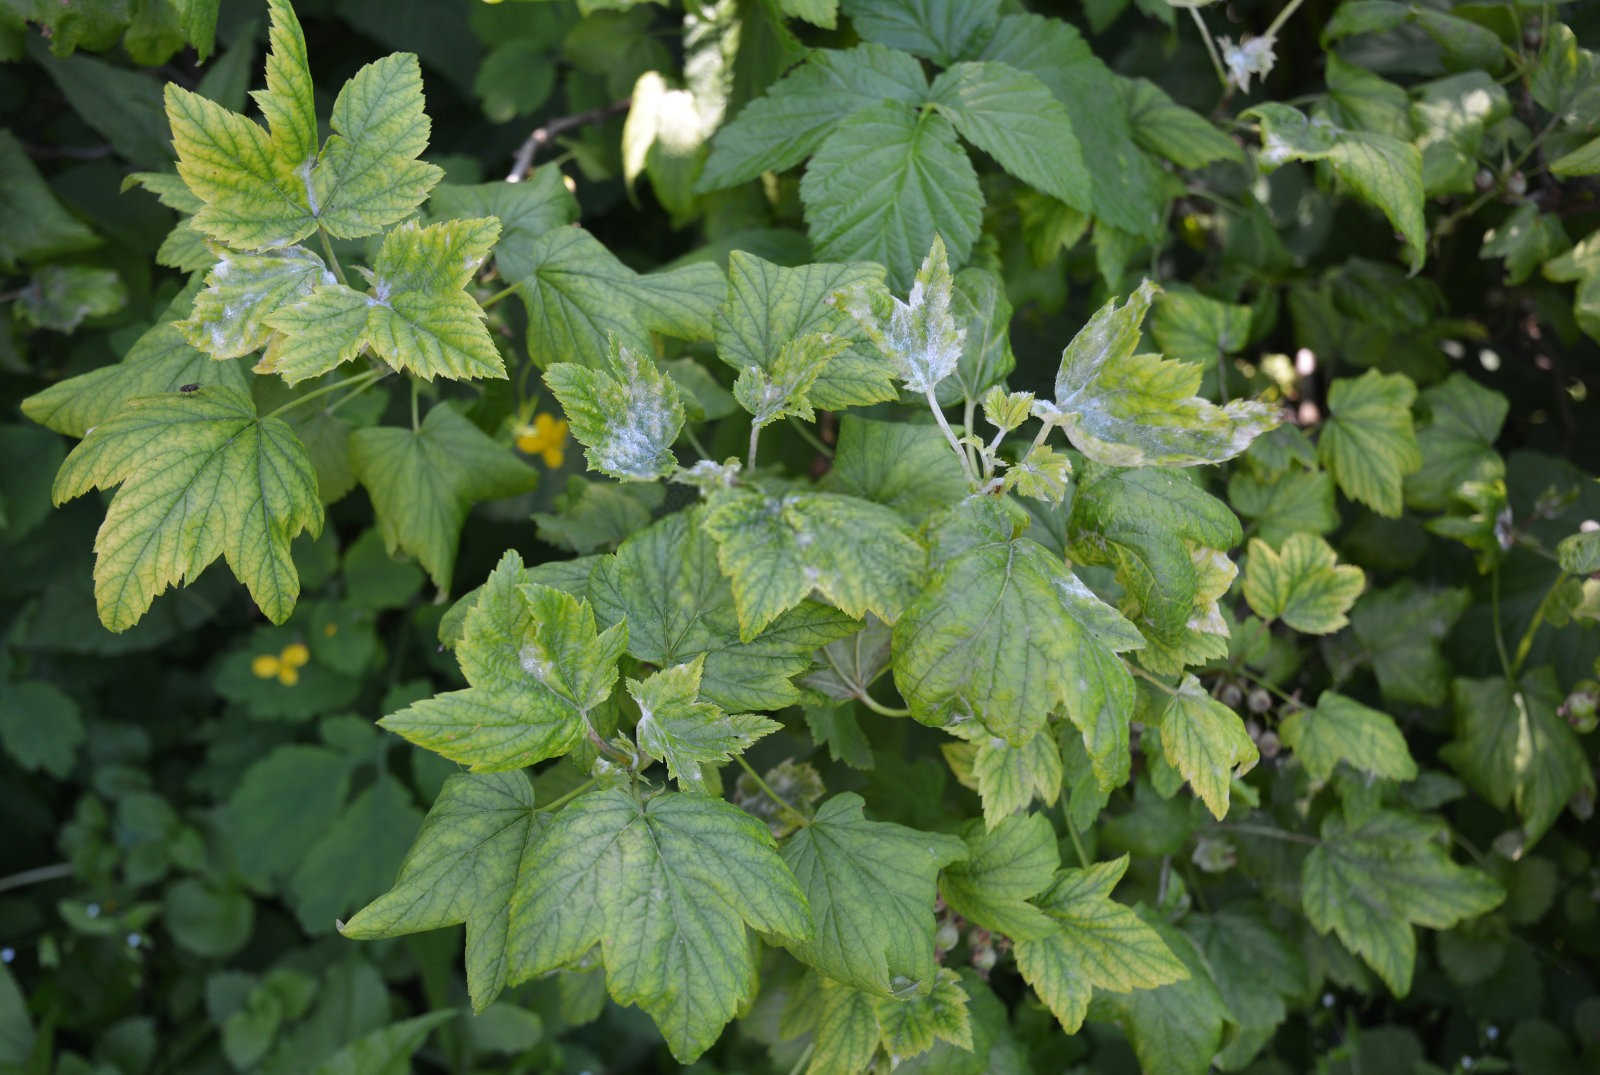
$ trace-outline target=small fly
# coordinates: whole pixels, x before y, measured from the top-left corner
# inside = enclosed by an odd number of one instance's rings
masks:
[[[200,383],[189,383],[180,386],[179,390],[181,393],[188,394],[196,392],[201,388]]]

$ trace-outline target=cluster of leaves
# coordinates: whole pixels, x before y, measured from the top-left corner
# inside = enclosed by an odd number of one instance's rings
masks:
[[[1558,5],[1344,2],[1315,19],[1288,4],[1094,0],[1080,25],[994,0],[630,0],[448,5],[412,0],[253,4],[6,2],[0,9],[0,84],[25,88],[0,135],[0,270],[8,275],[0,361],[22,418],[0,427],[18,462],[0,482],[0,536],[19,569],[6,583],[0,757],[19,819],[0,871],[0,1070],[54,1072],[672,1069],[840,1072],[1585,1070],[1600,1059],[1600,868],[1589,845],[1600,672],[1600,461],[1587,437],[1600,323],[1600,57],[1582,46],[1595,14]],[[312,73],[349,75],[325,97]]]

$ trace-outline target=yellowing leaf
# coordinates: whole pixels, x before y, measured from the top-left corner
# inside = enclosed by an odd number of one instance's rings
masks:
[[[701,765],[723,763],[746,750],[755,740],[782,728],[777,722],[752,714],[728,714],[713,703],[700,700],[699,691],[705,657],[703,653],[690,662],[666,668],[641,680],[627,679],[627,689],[639,707],[640,717],[635,733],[640,749],[667,763],[669,776],[681,785],[697,785],[702,776]]]
[[[260,418],[250,397],[233,388],[210,386],[187,392],[138,398],[111,419],[90,430],[65,461],[56,478],[52,496],[58,504],[96,488],[119,486],[96,538],[96,599],[102,621],[115,632],[136,624],[155,597],[170,586],[195,579],[217,556],[223,556],[269,620],[280,623],[288,617],[299,594],[299,578],[289,552],[290,540],[302,530],[319,532],[324,518],[311,461],[287,424],[277,418]]]
[[[1161,746],[1168,762],[1181,773],[1214,816],[1221,820],[1228,813],[1230,784],[1234,777],[1242,775],[1255,765],[1260,756],[1237,713],[1211,698],[1193,675],[1186,675],[1163,711],[1160,720]]]
[[[625,481],[650,481],[671,473],[678,465],[671,448],[683,426],[684,412],[677,384],[647,357],[615,343],[607,369],[594,369],[575,363],[559,363],[546,370],[546,382],[561,403],[573,434],[585,447],[589,468]]]
[[[213,251],[219,255],[205,279],[205,289],[196,296],[191,316],[177,324],[189,344],[216,359],[235,358],[265,347],[273,332],[264,319],[273,311],[308,295],[318,285],[334,285],[335,279],[320,257],[301,246],[291,246],[257,255]]]
[[[1259,539],[1251,539],[1243,587],[1244,595],[1252,610],[1265,620],[1279,619],[1300,633],[1329,634],[1348,623],[1346,614],[1364,589],[1365,576],[1359,567],[1338,564],[1334,551],[1320,536],[1298,532],[1287,539],[1277,551]]]
[[[945,868],[940,878],[940,891],[949,906],[963,917],[1014,939],[1042,939],[1055,931],[1056,924],[1028,901],[1049,887],[1060,865],[1055,832],[1043,814],[1011,816],[987,830],[972,821],[963,832],[969,849],[968,857]]]
[[[1415,779],[1418,769],[1409,752],[1403,733],[1391,717],[1334,691],[1323,691],[1313,709],[1297,711],[1284,719],[1279,726],[1279,735],[1315,780],[1324,781],[1330,778],[1336,765],[1342,761],[1361,771],[1392,780],[1405,781]]]
[[[1403,477],[1422,468],[1423,460],[1413,429],[1411,406],[1417,393],[1413,382],[1402,374],[1384,374],[1373,368],[1359,378],[1335,380],[1328,397],[1329,416],[1318,441],[1318,456],[1346,495],[1364,503],[1383,516],[1397,516],[1401,514]]]

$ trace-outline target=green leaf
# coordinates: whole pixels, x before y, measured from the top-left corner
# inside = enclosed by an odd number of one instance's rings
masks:
[[[1578,148],[1571,151],[1551,162],[1550,167],[1552,174],[1565,178],[1594,175],[1600,172],[1600,137],[1596,137]]]
[[[1219,821],[1228,814],[1230,782],[1251,769],[1259,759],[1259,753],[1237,713],[1212,698],[1193,675],[1186,674],[1160,716],[1160,741],[1165,758],[1183,777]]]
[[[293,167],[299,167],[316,156],[320,142],[315,106],[314,91],[303,32],[289,0],[269,0],[269,49],[265,63],[266,88],[254,97],[266,120],[273,144]]]
[[[86,739],[78,703],[56,686],[42,679],[0,684],[0,743],[18,767],[26,771],[45,771],[62,781],[72,772],[78,749]]]
[[[238,855],[240,874],[251,887],[270,891],[285,882],[312,843],[335,822],[344,803],[353,765],[349,756],[321,746],[290,744],[277,747],[247,768],[233,786],[219,817],[219,831],[237,848],[249,851]],[[293,813],[286,817],[280,806],[287,801],[296,804]]]
[[[0,254],[0,268],[10,271],[20,262],[31,262],[91,248],[102,242],[97,235],[61,206],[17,139],[9,130],[0,130],[0,192]]]
[[[789,341],[815,334],[848,341],[848,347],[824,364],[808,394],[812,405],[833,410],[895,399],[892,369],[871,343],[865,339],[851,317],[829,300],[835,293],[881,282],[884,273],[880,266],[861,264],[812,264],[791,268],[780,267],[741,250],[729,256],[727,298],[716,314],[716,341],[718,356],[735,370],[771,369]]]
[[[700,700],[700,685],[706,656],[702,653],[691,661],[657,671],[641,681],[628,678],[626,687],[641,711],[635,734],[641,750],[667,764],[669,776],[678,782],[681,790],[691,790],[702,781],[702,763],[723,764],[747,750],[754,741],[783,727],[779,723],[750,713],[729,714],[713,703]]]
[[[951,306],[957,324],[965,333],[963,349],[955,371],[941,384],[936,396],[941,406],[949,406],[967,399],[980,399],[986,389],[1002,382],[1016,366],[1016,358],[1010,345],[1009,328],[1012,311],[1004,283],[997,273],[970,265],[956,274]]]
[[[955,63],[934,80],[928,98],[951,121],[962,136],[987,153],[1015,177],[1081,211],[1091,211],[1093,203],[1091,183],[1069,113],[1036,76],[998,61]]]
[[[317,285],[335,285],[335,278],[318,255],[301,246],[291,246],[257,255],[232,253],[222,250],[212,250],[218,257],[204,280],[205,288],[196,296],[191,314],[176,326],[190,345],[216,359],[236,358],[263,348],[274,333],[264,320],[272,311],[308,296]]]
[[[1571,726],[1558,712],[1564,697],[1551,670],[1546,666],[1524,676],[1515,686],[1503,678],[1455,679],[1451,687],[1456,718],[1455,739],[1441,748],[1441,756],[1479,793],[1500,809],[1514,807],[1522,821],[1527,844],[1532,844],[1551,826],[1575,794],[1594,792],[1595,782],[1583,748]]]
[[[1337,764],[1342,761],[1356,769],[1388,780],[1407,781],[1417,778],[1418,769],[1408,750],[1404,735],[1391,717],[1334,691],[1323,691],[1313,709],[1296,711],[1283,719],[1279,726],[1279,735],[1315,780],[1325,782],[1331,777]]]
[[[1065,348],[1055,383],[1055,407],[1044,412],[1048,420],[1061,424],[1073,446],[1095,461],[1119,467],[1158,465],[1190,466],[1227,460],[1243,452],[1254,438],[1279,423],[1275,410],[1263,403],[1238,399],[1220,408],[1197,396],[1203,372],[1199,366],[1167,361],[1154,354],[1134,355],[1140,336],[1140,327],[1157,289],[1147,280],[1119,309],[1113,299],[1100,309]]]
[[[878,1047],[881,1038],[872,996],[818,974],[819,1009],[815,1028],[814,1049],[806,1069],[807,1075],[828,1075],[833,1072],[867,1070]]]
[[[665,498],[665,489],[659,484],[623,483],[590,480],[572,474],[553,503],[554,511],[533,514],[541,540],[585,555],[614,547],[627,537],[645,528]]]
[[[1381,591],[1368,590],[1351,611],[1351,629],[1363,657],[1371,661],[1383,696],[1392,701],[1434,706],[1445,701],[1452,669],[1440,651],[1440,644],[1471,601],[1465,590],[1423,588],[1408,580]]]
[[[943,67],[972,54],[992,32],[997,20],[999,0],[842,0],[842,7],[857,33],[865,39],[931,59]]]
[[[1334,931],[1345,946],[1362,958],[1398,997],[1409,992],[1417,947],[1412,924],[1443,930],[1495,908],[1505,898],[1502,888],[1482,872],[1453,864],[1439,838],[1444,832],[1443,823],[1396,812],[1380,811],[1355,825],[1336,815],[1323,821],[1320,844],[1305,857],[1301,872],[1302,905],[1308,920],[1319,933]]]
[[[961,987],[960,978],[954,970],[940,967],[930,990],[906,996],[894,995],[873,997],[873,1005],[884,1047],[892,1057],[912,1057],[927,1051],[941,1040],[968,1052],[974,1050],[967,994]]]
[[[1034,541],[998,533],[943,562],[921,596],[911,603],[894,632],[894,672],[897,685],[917,719],[936,724],[975,718],[989,733],[1023,745],[1042,729],[1050,712],[1061,706],[1078,729],[1103,781],[1126,779],[1127,725],[1133,702],[1132,677],[1115,653],[1143,644],[1133,626],[1097,598],[1054,556]]]
[[[805,61],[771,87],[765,95],[749,103],[717,132],[696,189],[703,191],[715,190],[753,179],[765,171],[782,172],[809,157],[840,120],[865,107],[887,99],[918,107],[926,98],[929,86],[919,63],[903,52],[869,42],[848,50],[815,50]]]
[[[611,997],[621,1004],[636,1004],[654,1019],[677,1060],[690,1063],[715,1041],[726,1024],[756,992],[756,968],[745,926],[795,941],[810,935],[807,900],[776,853],[766,825],[725,802],[698,795],[663,793],[641,803],[624,789],[587,792],[565,807],[526,855],[512,904],[509,944],[514,982],[578,961],[598,943]]]
[[[946,903],[962,917],[1015,940],[1047,938],[1056,928],[1053,921],[1028,902],[1049,887],[1060,865],[1054,829],[1042,813],[1007,817],[989,831],[971,822],[963,833],[970,850],[966,859],[949,865],[941,875],[939,889]]]
[[[502,230],[495,252],[496,265],[501,275],[510,280],[520,280],[534,270],[522,260],[522,255],[533,241],[551,231],[576,222],[579,214],[576,197],[565,187],[563,172],[558,168],[539,168],[520,183],[495,182],[469,185],[442,183],[433,189],[428,205],[428,215],[434,219],[465,219],[493,217],[500,221]]]
[[[369,1032],[346,1045],[315,1068],[311,1075],[399,1075],[410,1068],[411,1058],[437,1026],[456,1018],[456,1010],[448,1008],[434,1011]]]
[[[701,696],[730,712],[779,709],[800,701],[800,694],[790,680],[810,667],[815,650],[856,631],[859,625],[841,613],[810,601],[774,620],[766,630],[749,642],[741,642],[732,588],[718,566],[716,544],[698,526],[698,512],[680,512],[669,515],[623,543],[615,556],[603,559],[593,572],[588,589],[598,617],[605,623],[628,622],[628,652],[637,659],[663,668],[704,655]]]
[[[1515,286],[1524,282],[1545,263],[1571,247],[1571,242],[1559,216],[1541,213],[1535,203],[1529,202],[1519,206],[1502,222],[1485,232],[1479,255],[1481,259],[1504,258],[1506,265],[1505,282]]]
[[[1236,142],[1198,113],[1175,103],[1161,88],[1147,79],[1139,78],[1122,83],[1128,98],[1128,123],[1133,139],[1143,148],[1188,169],[1196,169],[1217,161],[1244,162],[1244,154]]]
[[[1423,461],[1412,426],[1411,406],[1417,393],[1413,382],[1402,374],[1385,374],[1373,369],[1359,377],[1335,380],[1328,394],[1329,415],[1318,441],[1318,456],[1346,495],[1364,503],[1381,515],[1394,517],[1401,514],[1403,477],[1420,469]]]
[[[367,346],[392,366],[431,381],[437,376],[459,379],[505,376],[504,364],[486,328],[482,309],[464,289],[494,245],[500,224],[490,217],[420,226],[410,221],[387,233],[374,263],[371,293],[363,294],[338,283],[323,283],[301,302],[279,308],[265,322],[282,335],[271,343],[257,372],[279,372],[290,384],[328,372]]]
[[[1212,1060],[1222,1043],[1226,1024],[1235,1021],[1217,988],[1209,967],[1190,939],[1165,922],[1156,921],[1150,926],[1188,972],[1185,978],[1152,989],[1123,993],[1097,992],[1089,1015],[1097,1021],[1105,1019],[1119,1024],[1130,1039],[1142,1069],[1180,1075],[1202,1075],[1211,1070]]]
[[[145,397],[132,401],[115,417],[89,431],[58,471],[52,494],[57,505],[96,488],[119,486],[96,538],[96,601],[103,624],[112,631],[124,631],[139,620],[155,597],[172,585],[193,579],[221,555],[269,619],[280,624],[291,613],[299,592],[298,576],[289,551],[290,540],[303,529],[318,533],[324,519],[313,470],[302,446],[282,419],[259,417],[251,400],[235,389],[209,385],[189,392]]]
[[[521,582],[522,566],[514,552],[506,553],[465,618],[457,655],[470,688],[429,697],[382,719],[380,725],[414,743],[481,772],[512,770],[570,751],[584,735],[589,713],[610,696],[628,634],[625,624],[598,633],[589,603],[545,586]]]
[[[1570,574],[1585,576],[1600,572],[1600,530],[1585,530],[1562,539],[1556,546],[1557,560],[1562,570]]]
[[[651,332],[688,340],[709,340],[714,336],[713,317],[727,290],[722,272],[715,264],[703,262],[649,274],[636,274],[582,227],[557,227],[524,245],[503,241],[496,256],[525,304],[529,320],[527,348],[535,364],[543,368],[555,361],[569,361],[598,369],[605,368],[613,351],[613,340],[641,355],[653,354]]]
[[[102,318],[121,310],[127,303],[127,289],[115,271],[81,266],[46,265],[35,272],[17,298],[14,314],[23,325],[63,333],[73,333],[86,318]]]
[[[1251,311],[1249,306],[1222,302],[1192,290],[1186,288],[1164,291],[1156,303],[1150,327],[1157,344],[1166,355],[1182,361],[1215,364],[1220,356],[1239,353],[1249,342]]]
[[[886,102],[859,111],[841,121],[823,141],[808,167],[800,188],[809,233],[820,258],[883,263],[894,288],[909,287],[918,264],[937,236],[942,237],[957,265],[966,261],[979,230],[983,198],[972,166],[959,146],[952,123],[935,111],[919,113],[898,102]]]
[[[1320,470],[1309,471],[1297,467],[1285,469],[1268,481],[1241,468],[1229,476],[1227,501],[1236,512],[1253,522],[1255,532],[1268,544],[1279,546],[1298,533],[1317,534],[1330,532],[1339,525],[1333,478]]]
[[[1261,165],[1271,168],[1290,160],[1328,161],[1337,177],[1363,199],[1381,210],[1405,239],[1412,271],[1418,271],[1425,260],[1427,230],[1423,215],[1424,192],[1421,154],[1416,146],[1385,133],[1340,129],[1327,121],[1314,122],[1291,106],[1270,102],[1250,108],[1242,116],[1258,120],[1262,134]]]
[[[412,792],[393,775],[383,774],[352,801],[303,853],[287,884],[287,895],[303,931],[314,936],[336,929],[338,918],[381,893],[400,865],[407,850],[407,836],[424,820],[412,804]]]
[[[822,483],[827,490],[865,499],[893,509],[912,524],[918,524],[935,511],[953,505],[967,495],[969,488],[959,462],[942,435],[932,423],[887,422],[845,413],[840,419],[838,445],[833,464]]]
[[[392,555],[404,552],[415,556],[442,592],[448,592],[461,530],[473,503],[529,492],[537,483],[537,472],[517,459],[506,446],[494,441],[449,405],[439,404],[430,409],[420,427],[413,430],[382,426],[356,430],[349,436],[351,470],[371,496],[386,549]]]
[[[1156,930],[1145,923],[1130,908],[1111,899],[1111,893],[1129,866],[1127,855],[1086,868],[1060,870],[1052,886],[1034,902],[1054,923],[1055,932],[1041,939],[1020,939],[1015,946],[1016,961],[1023,977],[1070,1035],[1078,1032],[1095,990],[1122,992],[1151,989],[1188,978],[1188,970]]]
[[[1404,477],[1404,495],[1408,507],[1437,511],[1449,508],[1464,482],[1491,482],[1504,476],[1504,464],[1493,448],[1510,408],[1506,396],[1479,384],[1458,371],[1443,382],[1422,392],[1421,405],[1428,418],[1416,435],[1422,461],[1420,469]]]
[[[671,447],[682,429],[684,412],[677,386],[653,361],[620,345],[613,350],[607,369],[594,369],[575,363],[559,363],[546,369],[545,380],[562,405],[574,435],[585,447],[589,468],[621,480],[650,481],[668,475],[678,467]]]
[[[1600,95],[1595,92],[1595,74],[1600,67],[1593,52],[1580,46],[1574,31],[1566,23],[1556,22],[1543,35],[1543,47],[1529,78],[1529,89],[1535,101],[1544,108],[1576,126],[1586,125],[1593,113],[1593,107]]]
[[[1060,751],[1050,730],[1046,727],[1022,745],[1013,745],[997,737],[987,737],[979,743],[973,763],[973,772],[981,798],[986,825],[992,829],[1018,811],[1027,808],[1036,797],[1047,806],[1053,804],[1060,793],[1062,778],[1062,764]]]
[[[1321,538],[1309,533],[1292,534],[1276,551],[1261,539],[1251,539],[1242,592],[1253,611],[1264,620],[1281,619],[1286,625],[1303,634],[1329,634],[1347,625],[1347,613],[1365,587],[1365,576],[1360,568],[1338,563],[1334,550]]]
[[[954,284],[943,240],[935,234],[928,253],[922,261],[905,303],[877,285],[861,285],[838,296],[847,311],[912,392],[929,393],[956,369],[964,351],[965,329],[958,325],[951,311]]]
[[[1231,1068],[1249,1062],[1271,1038],[1288,1013],[1287,1000],[1298,1000],[1304,992],[1308,973],[1300,951],[1258,915],[1242,908],[1184,917],[1183,928],[1197,946],[1231,1017],[1240,1028],[1217,1059]]]
[[[796,492],[779,497],[742,489],[717,492],[711,499],[703,525],[717,544],[718,562],[732,583],[742,641],[751,641],[783,613],[802,603],[814,591],[852,618],[859,619],[870,612],[892,625],[915,593],[923,569],[924,554],[899,516],[886,507],[838,494]]]
[[[816,420],[810,394],[819,377],[837,356],[849,348],[849,341],[816,334],[808,334],[787,341],[767,368],[752,366],[745,369],[735,381],[732,393],[739,405],[751,414],[753,428],[763,428],[786,416],[794,416],[807,421]]]
[[[447,778],[404,861],[392,888],[339,927],[344,936],[356,939],[390,937],[466,923],[466,976],[474,1010],[482,1013],[502,990],[507,974],[506,942],[511,898],[523,854],[539,833],[532,790],[523,772],[456,774]]]
[[[882,996],[890,994],[894,976],[908,977],[925,993],[935,981],[934,945],[936,878],[941,868],[966,856],[966,846],[957,838],[864,819],[861,796],[843,792],[822,804],[814,818],[785,841],[780,853],[808,899],[812,925],[785,944],[796,957],[842,983]]]

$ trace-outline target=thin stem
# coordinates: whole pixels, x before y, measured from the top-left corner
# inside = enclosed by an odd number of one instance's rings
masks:
[[[533,160],[538,151],[562,132],[591,123],[600,121],[627,110],[631,104],[631,99],[624,98],[606,105],[554,119],[532,131],[517,152],[505,181],[513,183],[523,181],[532,170]]]
[[[829,459],[834,458],[834,453],[802,422],[790,414],[787,418],[788,423],[802,439],[806,441],[817,453]]]
[[[974,487],[980,485],[980,478],[974,470],[966,452],[951,429],[936,398],[933,388],[929,387],[924,394],[936,420],[952,449],[960,460],[965,475]]]
[[[331,238],[327,231],[319,226],[318,231],[327,260],[336,278],[341,285],[348,286],[348,281],[340,263],[333,249]]]
[[[788,1075],[799,1075],[806,1067],[815,1050],[816,1042],[812,1040],[803,1051],[797,1059],[789,1071]]]
[[[0,892],[73,876],[74,866],[67,861],[47,866],[38,867],[22,871],[0,878]]]
[[[1190,7],[1189,11],[1200,32],[1201,36],[1220,82],[1225,88],[1228,84],[1228,77],[1219,54],[1198,9]]]
[[[383,379],[383,375],[387,374],[388,370],[381,369],[368,372],[378,372],[380,376],[358,386],[346,395],[341,397],[326,408],[324,413],[330,415]]]
[[[1138,666],[1129,662],[1123,662],[1134,675],[1145,680],[1174,697],[1178,696],[1179,691]]]
[[[1512,665],[1507,652],[1502,625],[1500,601],[1500,570],[1497,563],[1491,575],[1491,605],[1493,634],[1497,652],[1503,671],[1508,681],[1513,681],[1515,677]]]
[[[1241,666],[1235,673],[1253,684],[1272,693],[1284,702],[1298,706],[1302,703],[1276,686],[1254,675]]]
[[[410,401],[411,421],[414,433],[420,429],[419,410],[419,383],[413,378],[411,384],[411,397]]]
[[[691,446],[699,455],[703,460],[711,460],[711,455],[695,433],[690,425],[686,423],[683,427],[683,435],[689,442]]]
[[[1066,803],[1063,803],[1063,818],[1081,867],[1088,868],[1091,864],[1090,856],[1088,855],[1076,826],[1071,819],[1070,810]]]
[[[752,421],[747,455],[746,470],[753,472],[757,457],[759,436],[762,427]]]
[[[910,715],[909,709],[888,706],[875,700],[863,689],[857,693],[856,697],[872,712],[889,717],[905,717]]]
[[[517,288],[517,284],[512,284],[494,293],[479,303],[480,307],[485,310],[490,308],[516,292]]]
[[[735,755],[735,760],[745,771],[760,790],[779,807],[793,816],[802,828],[810,824],[809,819],[800,811],[776,793],[750,765],[742,755]]]
[[[1549,599],[1555,590],[1565,579],[1564,573],[1556,578],[1539,602],[1532,620],[1520,640],[1508,670],[1508,677],[1513,679],[1521,669],[1529,654],[1536,635],[1544,620]]]
[[[1436,224],[1434,230],[1436,238],[1448,235],[1460,221],[1470,216],[1494,197],[1503,194],[1511,176],[1517,173],[1544,141],[1555,129],[1559,121],[1557,116],[1537,133],[1517,158],[1503,170],[1495,183],[1465,206],[1449,214]]]
[[[968,395],[964,397],[963,412],[963,423],[964,433],[973,434],[976,402]],[[978,468],[978,460],[972,457],[973,448],[967,444],[967,452],[974,469]],[[990,470],[987,460],[984,460],[984,472],[986,477]]]
[[[571,801],[593,788],[598,782],[597,778],[592,778],[544,806],[536,807],[536,812],[554,812]]]
[[[1269,26],[1264,35],[1269,38],[1275,37],[1278,31],[1302,4],[1304,0],[1291,0],[1278,15]]]
[[[266,417],[276,417],[328,393],[358,384],[371,384],[391,371],[387,369],[373,369],[361,374],[315,389],[305,395],[289,401],[269,413]]]
[[[1216,830],[1236,832],[1247,835],[1253,835],[1311,846],[1320,846],[1321,841],[1316,838],[1270,826],[1241,823],[1216,822],[1207,827]]]

